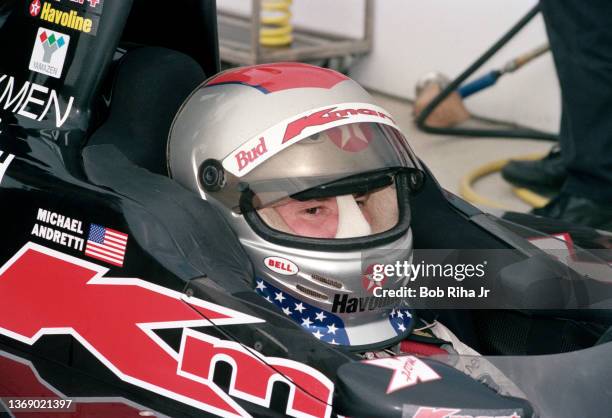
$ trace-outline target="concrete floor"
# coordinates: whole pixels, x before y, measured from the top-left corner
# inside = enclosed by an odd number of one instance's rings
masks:
[[[505,158],[534,153],[545,153],[551,148],[551,143],[542,141],[507,139],[470,138],[433,135],[419,131],[413,123],[412,108],[409,102],[377,94],[373,94],[378,104],[390,112],[400,126],[415,152],[425,163],[433,173],[441,185],[448,190],[459,195],[459,187],[461,179],[469,172],[486,163]],[[476,192],[503,205],[507,208],[515,211],[526,212],[531,208],[517,198],[512,192],[511,187],[496,173],[482,179],[473,186]],[[480,206],[484,211],[488,208]]]

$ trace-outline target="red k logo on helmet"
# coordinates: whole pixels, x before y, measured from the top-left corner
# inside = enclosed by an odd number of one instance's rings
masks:
[[[356,116],[365,116],[374,117],[376,122],[381,123],[381,121],[393,122],[392,118],[384,112],[369,108],[364,107],[346,108],[342,109],[337,106],[330,108],[320,110],[300,118],[287,124],[282,143],[285,143],[300,135],[306,128],[317,126],[325,125],[342,120],[353,118]],[[356,119],[355,122],[361,121]]]
[[[187,297],[180,293],[137,279],[104,277],[106,268],[29,242],[0,269],[0,334],[31,345],[45,334],[70,334],[123,381],[225,418],[250,416],[230,395],[264,406],[269,406],[272,386],[278,379],[289,384],[291,395],[286,414],[298,417],[328,417],[331,413],[332,382],[312,367],[291,360],[260,355],[233,341],[223,340],[189,329],[193,327],[261,322],[260,319],[199,299]],[[221,358],[233,365],[232,381],[228,395],[213,382],[215,363]],[[154,329],[179,329],[183,337],[178,353],[155,333]]]
[[[345,112],[343,115],[338,112],[331,112],[337,108],[335,107],[330,108],[318,111],[310,115],[305,116],[288,124],[282,141],[283,144],[287,142],[301,134],[303,130],[309,127],[324,125],[333,122],[347,118],[347,114]]]

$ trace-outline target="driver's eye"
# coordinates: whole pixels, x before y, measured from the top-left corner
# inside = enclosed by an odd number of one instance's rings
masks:
[[[310,215],[314,215],[317,214],[320,208],[318,207],[313,207],[305,209],[305,212]]]
[[[365,193],[361,193],[363,194],[358,194],[354,195],[354,198],[359,206],[361,206],[365,204],[367,199],[367,197]]]

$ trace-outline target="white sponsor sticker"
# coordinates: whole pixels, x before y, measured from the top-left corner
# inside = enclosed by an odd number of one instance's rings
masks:
[[[70,36],[59,32],[40,27],[38,31],[34,44],[29,67],[30,70],[56,78],[60,78],[62,74],[70,40]]]
[[[362,361],[364,363],[392,370],[393,372],[385,394],[389,394],[401,389],[415,385],[421,382],[427,382],[440,379],[442,378],[430,367],[426,363],[414,356],[396,356],[398,357],[383,358],[372,360]]]
[[[285,120],[248,140],[223,160],[223,168],[237,177],[242,177],[267,160],[286,148],[316,133],[339,126],[356,123],[378,123],[388,125],[399,130],[389,112],[378,106],[364,103],[343,103],[314,109]]]

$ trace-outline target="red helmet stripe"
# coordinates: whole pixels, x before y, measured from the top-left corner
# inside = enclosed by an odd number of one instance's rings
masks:
[[[264,64],[234,69],[224,72],[207,83],[208,86],[223,84],[242,84],[257,88],[265,93],[269,93],[296,88],[303,88],[310,87],[330,89],[342,81],[349,80],[349,78],[335,71],[301,63],[286,62],[286,63]]]

